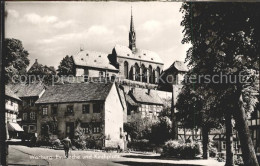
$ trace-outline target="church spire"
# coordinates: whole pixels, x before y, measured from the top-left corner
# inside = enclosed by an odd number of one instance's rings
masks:
[[[131,8],[131,19],[130,24],[129,39],[129,47],[132,51],[133,52],[137,51],[136,50],[136,36],[134,28],[133,18],[132,11],[132,6]]]

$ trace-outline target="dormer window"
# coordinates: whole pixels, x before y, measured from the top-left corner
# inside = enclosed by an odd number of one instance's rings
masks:
[[[145,55],[146,55],[146,53],[142,54]]]
[[[96,62],[96,60],[93,61]]]
[[[87,52],[86,56],[90,55],[88,54]]]
[[[101,57],[101,55],[98,56]]]
[[[153,60],[153,58],[150,59]]]
[[[80,59],[83,61],[83,58]]]
[[[127,54],[127,56],[130,56],[130,54]]]
[[[141,56],[137,56],[140,58],[141,58]]]

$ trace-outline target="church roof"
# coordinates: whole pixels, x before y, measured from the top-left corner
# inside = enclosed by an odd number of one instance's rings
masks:
[[[159,55],[156,53],[148,50],[142,49],[137,48],[135,53],[132,53],[132,51],[129,47],[120,45],[116,45],[114,48],[117,55],[118,56],[122,57],[135,59],[138,60],[148,61],[150,62],[164,64]]]
[[[85,51],[81,51],[76,54],[72,56],[74,61],[75,65],[82,66],[97,68],[113,70],[117,70],[110,62],[108,58],[108,54],[100,52],[91,51],[87,50],[83,50]]]
[[[75,102],[96,101],[105,101],[112,87],[113,83],[75,83],[73,84],[67,84],[51,86],[47,89],[40,99],[36,100],[36,104],[59,103],[68,103]]]

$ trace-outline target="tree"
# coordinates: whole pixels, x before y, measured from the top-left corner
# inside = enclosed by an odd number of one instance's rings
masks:
[[[166,141],[170,140],[172,136],[171,132],[172,128],[172,124],[170,118],[166,116],[162,116],[161,118],[160,116],[158,122],[154,123],[151,127],[151,132],[148,137],[148,140],[151,142],[149,143],[154,143],[156,145],[163,145]]]
[[[210,94],[203,94],[197,93],[196,89],[197,85],[196,84],[192,84],[186,83],[183,87],[179,95],[178,94],[178,99],[176,105],[177,111],[178,109],[177,120],[182,123],[183,128],[193,129],[200,128],[202,129],[202,134],[203,154],[203,158],[206,159],[208,158],[208,147],[209,141],[208,143],[209,138],[208,135],[211,129],[214,128],[218,128],[221,126],[222,122],[221,118],[222,113],[219,111],[217,111],[213,104],[214,99],[212,95]],[[189,75],[193,72],[191,71],[186,75]],[[203,95],[207,97],[203,99]],[[205,93],[202,90],[201,93]]]
[[[67,76],[71,75],[75,76],[75,69],[74,62],[72,56],[70,56],[66,55],[61,61],[57,71],[58,71],[58,75],[60,76],[64,75],[62,76]]]
[[[5,60],[4,58],[5,64],[5,76],[6,82],[8,82],[12,81],[12,77],[15,75],[25,75],[26,73],[26,68],[28,67],[30,60],[29,62],[28,56],[29,54],[27,50],[25,50],[21,41],[17,39],[11,39],[7,38],[4,43],[5,55]]]
[[[47,85],[51,85],[56,79],[56,71],[54,67],[49,67],[45,65],[39,64],[36,59],[36,61],[31,67],[28,71],[27,74],[27,80],[31,82],[38,81],[40,81],[46,84]]]
[[[255,94],[259,91],[259,86],[256,82],[259,78],[260,26],[257,22],[260,18],[260,4],[254,3],[227,3],[224,5],[217,3],[183,3],[181,10],[184,16],[181,24],[184,28],[183,32],[184,34],[183,43],[192,43],[191,48],[187,51],[187,55],[186,59],[191,67],[196,76],[200,75],[209,75],[211,79],[207,84],[205,78],[199,81],[202,82],[196,90],[197,94],[202,91],[206,94],[211,92],[216,99],[214,103],[217,108],[222,106],[223,100],[228,100],[230,105],[234,108],[231,113],[235,120],[238,133],[241,144],[243,160],[245,165],[258,166],[258,164],[255,153],[247,122],[247,114],[253,111],[258,99]],[[225,80],[221,82],[220,75],[225,76]],[[213,81],[213,76],[220,76]],[[233,78],[237,78],[236,82]]]

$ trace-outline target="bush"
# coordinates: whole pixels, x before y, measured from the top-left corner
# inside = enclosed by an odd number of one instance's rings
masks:
[[[235,158],[234,163],[235,165],[242,166],[244,165],[243,160],[241,156],[237,156],[237,158]]]
[[[74,142],[74,146],[78,149],[86,149],[86,141],[82,139],[74,139],[73,144]]]
[[[132,141],[128,143],[128,148],[140,151],[152,151],[153,149],[153,148],[149,142],[149,140],[143,139],[139,140],[132,140]]]
[[[186,143],[179,141],[173,140],[169,140],[171,141],[167,141],[163,147],[163,156],[173,157],[186,158],[194,158],[198,155],[202,153],[202,151],[201,144],[196,142],[197,143],[192,142],[188,143]]]

